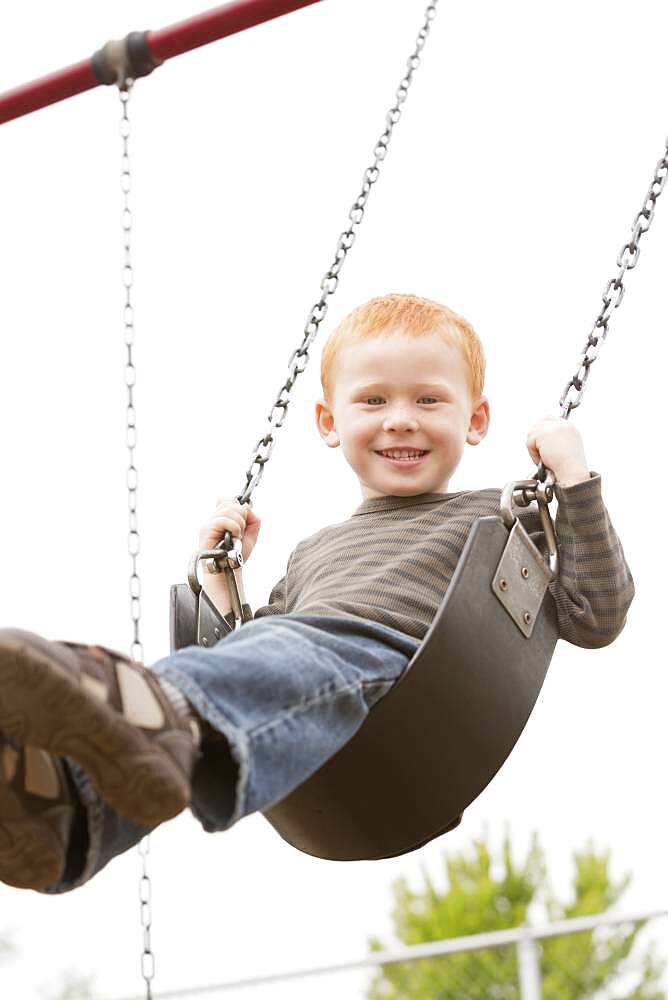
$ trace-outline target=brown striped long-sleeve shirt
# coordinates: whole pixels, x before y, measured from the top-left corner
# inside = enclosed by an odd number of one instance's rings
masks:
[[[347,521],[327,526],[297,544],[289,559],[285,575],[270,592],[269,604],[257,610],[254,618],[275,614],[308,614],[340,617],[355,616],[375,621],[422,640],[439,607],[473,523],[481,516],[499,514],[501,489],[489,489],[448,494],[431,493],[408,497],[386,496],[364,500]],[[623,628],[634,593],[633,580],[601,496],[601,476],[593,471],[589,480],[569,487],[555,486],[558,507],[555,524],[559,550],[559,574],[549,587],[556,603],[560,637],[579,646],[593,648],[610,644]],[[536,504],[516,510],[521,523],[538,545],[543,535]]]

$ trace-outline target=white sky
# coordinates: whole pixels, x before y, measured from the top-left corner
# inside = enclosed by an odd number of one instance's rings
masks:
[[[444,301],[473,321],[486,346],[492,426],[484,445],[467,453],[451,488],[482,488],[525,477],[533,467],[523,442],[534,421],[551,412],[575,365],[668,134],[665,64],[668,9],[657,0],[565,0],[557,6],[523,0],[443,3],[338,291],[254,500],[264,527],[244,577],[252,607],[264,603],[297,540],[352,513],[362,496],[341,455],[322,446],[313,419],[322,342],[337,321],[358,303],[386,291],[410,291]],[[218,496],[237,492],[330,261],[422,20],[424,0],[331,0],[174,60],[137,86],[131,101],[140,523],[144,648],[150,663],[168,652],[168,585],[183,579],[198,532]],[[638,593],[622,636],[605,650],[588,651],[560,643],[539,704],[508,764],[451,835],[412,856],[371,864],[323,863],[288,848],[261,817],[248,818],[226,835],[208,836],[186,814],[154,834],[152,846],[156,991],[363,955],[368,934],[388,932],[391,880],[439,869],[443,851],[462,849],[486,828],[497,844],[508,822],[519,847],[538,828],[548,853],[556,890],[567,891],[571,852],[590,838],[613,851],[613,873],[634,873],[622,910],[667,906],[666,815],[665,496],[666,276],[668,206],[659,201],[654,221],[575,420],[634,576]],[[0,413],[4,430],[1,512],[3,621],[52,637],[130,648],[121,266],[119,100],[114,90],[101,88],[2,127]],[[139,993],[138,855],[132,850],[82,890],[57,899],[0,887],[0,930],[12,930],[21,956],[1,969],[2,996],[31,1000],[67,966],[94,973],[104,998]],[[206,8],[190,0],[123,0],[102,4],[25,1],[0,8],[0,86],[3,90],[84,58],[112,37],[172,23]],[[362,997],[365,974],[253,991],[257,998]]]

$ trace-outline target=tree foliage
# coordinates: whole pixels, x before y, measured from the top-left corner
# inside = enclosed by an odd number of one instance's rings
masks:
[[[605,912],[617,902],[630,884],[629,874],[614,882],[610,875],[610,851],[598,852],[591,843],[573,854],[574,876],[569,900],[562,902],[550,891],[546,858],[535,833],[525,858],[519,863],[515,862],[507,832],[498,858],[494,859],[486,838],[478,839],[469,851],[443,857],[447,885],[441,888],[422,867],[423,886],[416,892],[401,878],[393,886],[394,903],[392,917],[396,939],[405,946],[517,927],[527,922],[530,908],[533,920],[553,921]],[[642,924],[625,925],[543,939],[538,945],[543,1000],[668,1000],[659,983],[665,965],[656,954],[654,945],[646,945],[640,955],[634,946]],[[486,1000],[520,1000],[517,950],[513,945],[382,967],[369,989],[368,1000]],[[384,950],[392,946],[373,937],[370,942],[371,950]]]

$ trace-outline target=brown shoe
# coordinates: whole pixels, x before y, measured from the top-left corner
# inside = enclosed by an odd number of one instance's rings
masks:
[[[62,762],[45,751],[34,747],[13,746],[0,732],[0,881],[13,887],[43,890],[56,883],[63,874],[68,844],[74,816],[74,805]]]
[[[49,641],[24,630],[0,630],[0,728],[14,743],[42,748],[57,756],[66,756],[78,761],[104,800],[122,816],[141,826],[153,827],[181,812],[190,802],[190,777],[197,752],[194,722],[177,711],[164,693],[155,674],[121,654],[104,647]]]

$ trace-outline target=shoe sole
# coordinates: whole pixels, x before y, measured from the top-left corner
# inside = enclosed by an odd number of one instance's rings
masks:
[[[104,800],[123,817],[142,827],[153,827],[179,814],[189,803],[189,781],[170,756],[116,711],[87,692],[77,681],[79,670],[77,654],[62,646],[54,658],[50,643],[31,633],[18,630],[0,630],[0,728],[9,738],[44,749],[57,756],[69,756],[81,765]]]
[[[5,820],[0,819],[0,881],[15,888],[28,889],[42,891],[57,883],[63,874],[65,862],[65,848],[46,821],[25,817],[21,819]],[[2,792],[0,790],[0,818],[3,810]]]

